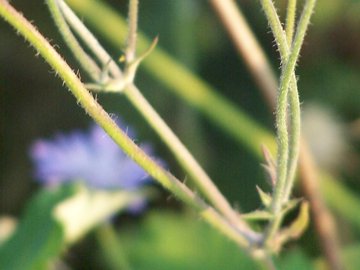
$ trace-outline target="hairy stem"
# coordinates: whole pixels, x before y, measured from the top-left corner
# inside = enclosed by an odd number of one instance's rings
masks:
[[[293,45],[291,52],[289,52],[288,43],[284,32],[272,1],[270,0],[261,0],[262,5],[279,48],[283,65],[282,73],[278,95],[277,114],[276,122],[277,126],[278,149],[277,168],[277,182],[274,191],[272,206],[272,210],[275,215],[275,219],[269,224],[265,242],[271,239],[280,226],[283,217],[280,213],[283,205],[288,199],[290,191],[293,185],[299,149],[300,127],[300,105],[297,91],[295,74],[294,71],[299,54],[310,19],[312,13],[315,6],[316,0],[308,0],[305,4],[297,29]],[[289,141],[287,127],[287,112],[288,96],[289,86],[293,92],[291,99],[291,120],[292,130],[291,147],[289,151]]]
[[[101,64],[104,69],[106,67],[112,76],[118,78],[122,77],[122,72],[118,67],[116,63],[106,51],[100,44],[99,42],[92,34],[84,25],[81,21],[68,6],[63,0],[45,0],[48,1],[57,1],[62,13],[63,13],[64,17],[70,26],[75,32],[79,34],[79,36],[84,42],[84,43],[98,60]],[[70,46],[73,44],[67,44]]]
[[[219,191],[206,173],[196,161],[189,151],[185,147],[157,113],[139,91],[136,86],[132,84],[124,92],[126,96],[134,106],[143,116],[154,130],[158,133],[161,138],[168,146],[179,162],[186,170],[189,174],[190,178],[193,179],[199,189],[212,204],[217,209],[233,224],[244,230],[248,230],[248,225],[240,219],[237,213],[235,212],[226,199]]]
[[[297,0],[288,0],[287,10],[286,21],[285,31],[286,33],[287,42],[290,48],[293,38],[295,26],[296,12],[296,10]]]
[[[197,110],[205,117],[236,142],[239,147],[244,147],[257,158],[261,158],[260,144],[269,145],[273,154],[275,151],[275,142],[271,133],[260,126],[256,121],[246,114],[232,102],[216,93],[220,91],[205,82],[195,74],[190,72],[182,65],[158,46],[142,66],[151,76],[164,86],[166,90]],[[328,204],[347,220],[358,225],[356,217],[349,209],[342,204],[333,202],[343,202],[342,193],[329,191],[325,188],[319,188],[320,183],[325,187],[331,186],[335,190],[342,190],[346,188],[340,179],[334,179],[327,173],[318,171],[321,177],[317,178],[308,177],[311,175],[317,175],[317,169],[315,165],[299,171],[303,191],[312,206],[312,201],[317,201],[316,211],[311,205],[312,216],[325,256],[329,262],[331,257],[339,257],[340,246],[337,242],[337,234],[336,229],[333,225],[331,230],[323,230],[321,225],[326,223],[321,213],[325,213],[331,218],[331,214],[321,195],[325,196]],[[126,38],[127,26],[125,20],[111,8],[102,1],[94,0],[68,0],[69,4],[82,15],[93,28],[116,48],[123,46],[122,39]],[[144,49],[148,47],[151,41],[142,34],[138,34],[138,47]],[[299,156],[300,165],[308,162],[306,157],[312,155],[303,149]],[[241,36],[243,32],[240,24],[234,24],[233,29],[238,30],[232,32],[232,36]],[[332,245],[335,251],[335,256],[328,251],[327,245],[328,239],[332,239]],[[273,96],[269,99],[276,100],[277,83],[272,90],[268,88]],[[348,190],[346,195],[353,199],[354,206],[356,195]],[[93,16],[95,12],[104,19],[100,21]],[[265,75],[271,77],[272,70]],[[258,85],[261,91],[268,91]],[[197,96],[190,89],[196,89]],[[243,39],[236,38],[239,42]],[[275,76],[271,81],[276,81]],[[220,4],[224,1],[218,0]],[[265,92],[264,96],[269,95]]]
[[[209,206],[183,184],[149,157],[121,130],[101,106],[87,90],[73,71],[55,50],[40,33],[36,30],[34,26],[29,22],[19,13],[5,0],[0,0],[0,16],[11,25],[32,45],[45,60],[57,73],[68,87],[78,102],[85,110],[109,135],[123,150],[127,154],[156,180],[181,200],[197,211],[201,217],[229,238],[238,244],[243,247],[248,248],[250,240],[246,232],[243,232],[230,225],[219,213]]]
[[[191,106],[195,108],[214,124],[234,139],[241,145],[245,146],[249,151],[258,157],[260,157],[262,153],[259,145],[264,144],[268,146],[272,152],[275,152],[275,144],[273,136],[270,132],[260,125],[251,117],[243,111],[233,102],[225,98],[220,94],[220,90],[213,87],[178,62],[161,48],[158,45],[148,58],[142,63],[142,67],[153,77],[164,85],[166,89],[180,98]],[[93,0],[68,0],[68,2],[74,10],[77,10],[87,21],[93,27],[116,48],[122,47],[127,34],[127,25],[126,20],[121,17],[110,7],[105,5],[103,1]],[[139,51],[144,51],[150,46],[151,41],[139,32],[137,42]],[[103,19],[99,22],[94,15],[94,13],[99,15]]]
[[[331,214],[327,208],[322,197],[324,195],[327,197],[328,201],[339,213],[344,214],[344,211],[353,208],[344,206],[345,197],[355,199],[354,194],[350,194],[344,187],[339,184],[339,180],[334,180],[328,175],[323,173],[322,178],[326,178],[327,180],[318,179],[318,170],[312,160],[311,154],[303,141],[301,145],[301,150],[299,154],[299,172],[303,191],[311,206],[310,208],[312,212],[315,228],[320,239],[320,243],[330,269],[341,269],[341,261],[339,257],[340,251],[335,224]],[[228,20],[224,14],[228,14],[223,6],[227,5],[226,0],[211,0],[218,3],[215,8],[219,9],[218,13],[223,13],[220,17],[231,36],[237,48],[239,53],[244,59],[252,74],[256,73],[251,62],[256,61],[259,54],[254,54],[251,48],[246,51],[241,48],[247,48],[247,45],[239,45],[236,43],[248,43],[242,38],[243,34],[248,32],[247,27],[247,23],[241,25],[236,19]],[[278,87],[277,84],[271,89],[259,85],[260,91],[266,96],[271,95],[266,99],[271,110],[275,107],[276,91]],[[295,16],[295,10],[292,9],[296,5],[294,0],[289,0],[287,17]],[[290,106],[295,106],[296,102],[292,99],[297,97],[292,90],[293,86],[291,86],[290,93]],[[349,218],[356,224],[360,224],[357,222],[356,215],[349,213],[345,214]],[[267,77],[273,76],[272,81],[277,81],[272,71],[264,69]],[[290,19],[287,19],[286,30],[287,36],[290,36]],[[245,21],[239,7],[238,10],[232,10],[231,13],[238,11],[238,15]],[[296,171],[289,167],[289,178]],[[289,144],[292,145],[294,137],[291,135]],[[323,194],[320,191],[319,180],[323,186],[322,190]],[[327,187],[331,187],[334,192],[328,192]],[[356,205],[357,202],[352,201],[349,205]],[[262,49],[258,43],[254,47]],[[247,58],[251,58],[254,55],[254,59],[248,61]],[[268,63],[262,66],[271,67]],[[342,192],[348,192],[344,197]],[[232,9],[236,8],[232,2]],[[291,48],[291,42],[287,45]],[[287,39],[292,41],[293,37]],[[267,58],[262,60],[268,62]],[[250,36],[250,39],[257,40]],[[289,194],[289,188],[286,193]],[[290,133],[295,134],[292,130]],[[254,34],[250,31],[250,35]]]
[[[92,79],[96,81],[100,79],[98,76],[101,72],[101,70],[96,63],[83,49],[75,37],[72,33],[62,14],[58,5],[58,0],[46,0],[46,2],[58,29],[61,32],[65,42],[71,49],[71,50],[78,60],[82,65],[87,73]]]
[[[134,84],[130,83],[126,92],[126,96],[134,106],[142,115],[170,149],[181,165],[189,175],[191,179],[212,205],[219,211],[233,224],[237,226],[242,230],[250,231],[250,230],[246,223],[240,220],[237,212],[232,208],[230,204],[221,193],[213,182],[187,149],[143,96]],[[104,51],[100,44],[93,44],[93,51],[96,56],[101,58],[103,54],[107,58],[112,58]],[[72,14],[72,21],[76,21],[76,29],[82,29],[86,28],[81,22],[75,19],[76,15]],[[93,40],[92,34],[87,29],[86,37],[83,41]],[[133,18],[129,18],[129,22],[136,23]],[[117,73],[121,73],[121,69],[117,67]],[[97,52],[102,52],[102,55],[97,56]],[[135,7],[131,6],[135,3],[130,3],[130,9]],[[130,14],[134,13],[136,11],[129,11]],[[82,37],[82,32],[77,34]],[[137,29],[133,25],[132,29]],[[129,38],[130,40],[131,32]]]

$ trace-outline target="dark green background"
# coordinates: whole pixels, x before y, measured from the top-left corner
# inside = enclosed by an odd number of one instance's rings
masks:
[[[32,176],[32,169],[28,154],[29,147],[34,140],[44,137],[48,138],[58,132],[87,128],[90,124],[90,120],[40,57],[4,22],[0,20],[0,214],[18,215],[31,195],[38,187]],[[259,92],[210,5],[204,0],[143,0],[140,7],[140,28],[150,37],[160,36],[159,45],[237,104],[268,129],[274,130],[272,114],[268,112]],[[359,140],[349,133],[351,123],[359,117],[360,107],[360,2],[353,0],[319,0],[310,30],[307,36],[298,68],[300,94],[303,105],[316,102],[329,108],[343,124],[351,149],[351,156],[338,158],[348,160],[358,160]],[[170,94],[140,68],[136,81],[140,89],[199,160],[227,197],[247,211],[259,207],[255,184],[268,189],[260,163],[244,148],[240,147],[228,137],[191,108]],[[183,180],[185,176],[172,157],[149,127],[121,96],[109,95],[98,95],[100,102],[111,112],[123,118],[136,129],[141,140],[153,143],[158,154],[166,160],[172,172]],[[11,3],[25,14],[52,43],[58,45],[65,58],[74,69],[78,68],[56,30],[43,1],[15,0]],[[271,35],[258,1],[243,0],[238,2],[271,60],[275,71],[279,71],[279,58]],[[360,191],[359,167],[349,164],[335,171],[355,192]],[[311,254],[319,254],[310,229],[302,242]],[[358,233],[349,231],[346,223],[339,221],[344,227],[343,237],[345,242],[357,237]],[[126,14],[126,1],[107,1],[122,13]],[[116,59],[121,53],[121,48],[113,48],[103,42]],[[284,1],[277,1],[280,11],[284,10]]]

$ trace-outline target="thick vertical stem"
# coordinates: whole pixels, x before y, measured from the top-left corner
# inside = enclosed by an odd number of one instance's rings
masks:
[[[281,223],[283,217],[280,212],[289,195],[288,192],[293,186],[296,164],[296,160],[298,155],[299,143],[294,141],[294,137],[299,141],[300,133],[300,105],[297,97],[291,99],[293,105],[297,105],[296,108],[291,107],[291,114],[297,116],[292,116],[292,120],[296,121],[292,125],[293,134],[291,149],[289,151],[289,140],[287,126],[287,115],[288,93],[290,86],[294,86],[296,83],[294,72],[295,67],[300,51],[316,0],[308,0],[305,4],[297,29],[290,55],[287,40],[274,6],[272,0],[260,0],[273,32],[281,54],[283,65],[282,73],[278,95],[277,114],[276,120],[277,128],[278,147],[277,170],[277,182],[274,190],[272,208],[275,218],[269,225],[266,237],[265,242],[269,241],[277,230]],[[296,91],[296,86],[291,90]],[[294,95],[298,93],[291,93]]]

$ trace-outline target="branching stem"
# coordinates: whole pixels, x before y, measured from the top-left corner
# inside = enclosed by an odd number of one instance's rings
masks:
[[[166,124],[133,83],[129,82],[126,88],[125,94],[132,104],[142,115],[146,119],[150,126],[154,129],[176,157],[182,167],[184,168],[201,192],[215,208],[225,216],[229,222],[250,234],[252,230],[249,227],[244,221],[240,220],[238,213],[232,208],[230,204],[218,189],[214,183],[179,139]],[[54,0],[61,2],[62,7],[66,7],[65,19],[72,22],[71,26],[77,33],[79,37],[83,39],[84,43],[90,42],[94,55],[100,59],[112,59],[96,40],[92,33],[88,31],[81,21],[77,19],[76,15],[69,11],[65,3],[61,0]],[[134,30],[129,30],[128,44],[136,44],[136,37],[132,37],[131,31],[136,30],[136,26],[130,26]],[[134,2],[130,2],[130,9],[134,9],[138,6]],[[117,65],[114,70],[114,73],[123,73]],[[130,10],[129,14],[136,17],[137,11]],[[138,20],[133,18],[129,18],[130,25]],[[128,52],[135,48],[127,49]],[[69,13],[70,19],[66,18]],[[256,239],[256,234],[252,236]],[[83,34],[84,30],[86,34]]]
[[[265,243],[272,239],[280,226],[283,218],[281,211],[283,206],[287,201],[293,185],[299,149],[300,127],[300,105],[296,85],[295,68],[303,41],[309,24],[311,15],[315,6],[316,0],[307,0],[304,7],[297,29],[293,44],[290,52],[286,35],[282,27],[277,13],[272,0],[260,0],[273,33],[280,52],[283,65],[278,96],[278,101],[276,113],[277,136],[278,142],[277,173],[277,182],[274,190],[272,208],[275,218],[269,225],[265,238]],[[290,99],[291,121],[292,130],[291,137],[291,146],[289,150],[289,138],[287,126],[287,116],[288,92],[291,87],[292,94]]]
[[[209,206],[170,173],[161,167],[141,150],[117,125],[108,114],[87,90],[73,71],[42,35],[37,31],[33,25],[29,22],[19,13],[5,0],[0,0],[0,16],[17,30],[38,52],[57,73],[68,87],[79,103],[85,110],[109,135],[123,150],[129,156],[141,166],[156,180],[181,200],[197,211],[201,217],[216,228],[241,246],[249,249],[249,238],[246,232],[241,231],[233,226],[226,220],[215,210]]]

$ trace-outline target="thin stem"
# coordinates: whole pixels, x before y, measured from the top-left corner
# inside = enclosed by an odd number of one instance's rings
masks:
[[[275,216],[280,212],[284,196],[284,190],[287,178],[288,160],[289,159],[287,122],[287,93],[289,84],[286,82],[290,77],[288,73],[291,66],[288,60],[288,52],[289,52],[285,35],[275,8],[271,0],[261,0],[261,3],[273,33],[280,52],[282,57],[282,62],[287,66],[283,67],[280,85],[278,92],[276,115],[277,137],[278,154],[277,155],[277,178],[273,196],[272,210]],[[294,72],[291,69],[290,72]]]
[[[218,189],[210,178],[187,149],[178,138],[171,130],[142,95],[135,85],[130,84],[127,91],[125,91],[127,97],[134,106],[140,112],[150,125],[157,133],[173,153],[185,171],[189,173],[190,177],[204,195],[212,204],[219,211],[233,224],[237,226],[242,230],[250,231],[250,230],[246,223],[240,220],[237,212],[232,208],[230,204]],[[104,50],[102,49],[94,48],[94,53]],[[88,39],[93,35],[89,32],[87,35]],[[83,24],[79,29],[86,28]],[[129,13],[134,13],[134,11],[130,11]],[[130,22],[134,20],[130,18]],[[134,2],[129,4],[134,5]],[[100,44],[96,46],[101,46]]]
[[[289,100],[291,113],[290,114],[290,123],[289,146],[289,157],[287,173],[287,183],[285,184],[285,188],[284,203],[289,199],[295,178],[299,155],[300,143],[301,117],[299,96],[296,77],[295,72],[294,72],[291,79],[290,86],[290,95]],[[287,43],[279,48],[280,53],[282,61],[284,62],[288,61],[288,57],[292,44],[294,32],[294,28],[296,13],[296,0],[289,0],[287,12],[286,25],[285,27],[286,37],[282,36],[274,36],[278,43],[286,42],[285,41],[286,38]],[[282,29],[280,22],[281,21],[277,21],[273,28]],[[284,33],[277,29],[276,33]],[[270,9],[273,13],[275,9],[274,7]]]
[[[97,229],[96,234],[102,252],[106,259],[106,261],[110,269],[115,269],[128,270],[132,269],[127,259],[125,254],[125,250],[121,243],[121,242],[112,224],[107,223],[102,225]]]
[[[339,257],[339,245],[334,221],[329,211],[325,205],[319,187],[315,165],[312,160],[311,154],[302,142],[301,151],[299,154],[299,164],[300,168],[299,172],[301,177],[301,184],[303,187],[303,191],[310,203],[313,216],[314,224],[319,236],[321,245],[331,269],[337,269],[341,264]],[[247,32],[247,28],[243,30],[244,25],[235,22],[235,19],[231,20],[227,20],[221,16],[223,22],[228,29],[240,54],[244,57],[249,69],[253,68],[244,56],[252,57],[251,48],[245,53],[240,49],[247,47],[237,45],[237,42],[247,42],[241,38],[244,32]],[[339,198],[338,201],[343,202],[345,197],[354,196],[349,194],[345,196],[339,196],[339,190],[345,189],[337,183],[340,181],[331,179],[323,182],[323,187],[324,195],[329,197],[329,203],[332,203],[334,207],[341,208],[338,213],[344,213],[344,210],[353,208],[349,207],[339,207],[340,203],[333,204],[333,198]],[[273,96],[266,99],[272,110],[275,106],[275,102],[272,105],[271,100],[275,101],[277,84],[269,91],[267,88],[259,87],[266,97],[269,92]],[[290,93],[290,106],[296,109],[296,103],[292,99],[298,96],[293,93],[293,86],[291,86]],[[289,170],[289,179],[296,171],[290,167],[295,165],[290,165]],[[225,4],[226,0],[222,1],[217,1],[213,0],[212,2],[216,2],[220,7]],[[271,70],[266,74],[273,77],[272,81],[277,81]],[[291,5],[295,5],[294,0],[289,0],[288,13]],[[337,192],[329,192],[325,189],[330,186]],[[290,145],[293,145],[292,139],[295,141],[295,136],[290,136]],[[353,217],[357,215],[349,214],[348,217]],[[353,202],[348,205],[357,205]],[[242,17],[242,12],[237,15]],[[295,123],[294,118],[290,122]],[[285,192],[289,195],[289,189]],[[295,134],[292,130],[290,134]],[[291,43],[287,44],[290,48]],[[293,156],[290,152],[289,157]],[[289,22],[286,29],[289,28]],[[289,33],[288,29],[285,33]],[[257,43],[257,47],[261,47]],[[240,11],[240,6],[237,10]],[[251,72],[256,73],[256,70]],[[335,188],[332,187],[336,184]],[[326,177],[329,178],[328,174]]]
[[[75,97],[78,102],[85,110],[109,135],[122,149],[128,155],[136,162],[156,180],[173,194],[198,212],[201,217],[229,238],[234,241],[242,247],[249,248],[250,237],[246,236],[247,232],[243,232],[230,225],[219,213],[209,206],[170,173],[161,167],[149,157],[122,131],[101,106],[87,90],[76,75],[63,59],[47,41],[36,29],[33,25],[29,22],[19,13],[5,0],[0,0],[0,15],[19,32],[38,52],[45,60],[58,74],[63,80]]]
[[[278,182],[275,191],[275,198],[273,204],[274,212],[278,212],[281,208],[281,204],[284,202],[286,181],[288,176],[288,139],[286,118],[287,97],[287,93],[291,83],[293,87],[293,95],[297,95],[296,90],[296,84],[294,70],[300,50],[310,18],[313,9],[315,4],[315,0],[307,1],[299,23],[298,30],[295,37],[293,49],[289,56],[289,49],[285,34],[282,27],[274,6],[271,0],[261,0],[262,5],[271,27],[281,55],[282,61],[286,61],[283,70],[278,97],[277,120],[279,146],[278,155]],[[291,115],[295,116],[295,123],[292,123],[292,128],[295,129],[295,134],[291,134],[297,137],[299,133],[299,104],[298,99],[294,97],[290,99],[298,106],[294,106],[290,109],[297,111],[292,111]],[[297,155],[293,152],[292,156]]]
[[[287,93],[290,86],[295,86],[291,91],[296,91],[296,84],[294,72],[295,67],[303,41],[316,1],[317,0],[308,0],[305,4],[299,23],[290,55],[289,54],[288,44],[278,16],[271,0],[262,0],[261,2],[273,32],[281,54],[283,62],[286,61],[284,66],[282,72],[278,96],[277,115],[277,127],[278,147],[277,170],[277,182],[275,187],[272,205],[272,210],[275,215],[275,219],[270,223],[265,238],[265,242],[269,241],[277,230],[281,223],[283,217],[280,213],[283,204],[287,199],[290,191],[293,185],[297,158],[298,154],[298,149],[293,148],[299,146],[299,142],[292,139],[291,159],[288,166],[289,156],[287,122]],[[291,97],[291,101],[295,108],[291,107],[292,111],[292,119],[296,123],[291,123],[293,132],[292,136],[299,139],[300,127],[300,111],[298,98]],[[289,167],[291,171],[289,173]]]
[[[291,105],[291,122],[292,136],[291,140],[292,146],[289,155],[290,160],[289,167],[288,175],[289,179],[285,186],[284,200],[287,200],[290,194],[293,185],[297,162],[299,154],[300,144],[300,102],[298,96],[295,74],[293,74],[291,79],[289,75],[289,82],[295,86],[292,89],[293,93],[290,99]],[[291,53],[289,57],[289,62],[287,63],[293,66],[289,68],[295,69],[295,67],[300,51],[310,20],[312,14],[316,4],[316,0],[307,0],[302,12],[294,39]],[[285,80],[284,84],[287,82]]]
[[[275,150],[275,142],[272,135],[233,103],[219,94],[217,90],[189,71],[177,61],[158,46],[147,60],[142,65],[150,75],[164,85],[165,89],[199,111],[207,119],[217,126],[221,130],[235,140],[240,147],[244,147],[257,158],[262,158],[259,144],[264,143],[271,148],[273,154]],[[338,192],[331,193],[327,189],[318,187],[320,182],[327,188],[328,181],[323,177],[319,179],[307,177],[310,175],[316,175],[317,167],[315,165],[299,171],[303,191],[312,206],[312,201],[317,201],[318,208],[310,207],[315,225],[325,256],[329,262],[333,254],[329,254],[326,245],[328,238],[336,238],[337,233],[334,226],[332,231],[322,230],[321,224],[326,224],[322,214],[318,215],[316,211],[327,213],[330,218],[331,214],[321,196],[317,198],[321,190],[328,200],[329,204],[348,220],[354,223],[353,215],[344,214],[349,209],[340,204],[331,204],[333,200],[344,201]],[[67,0],[71,7],[81,14],[93,28],[116,48],[123,46],[122,39],[126,39],[127,25],[124,19],[102,1],[90,0]],[[138,34],[138,47],[144,49],[149,46],[150,40],[143,35]],[[329,182],[336,186],[337,190],[345,188],[340,179]],[[303,149],[299,156],[300,167],[302,162],[307,162]],[[333,241],[335,256],[339,256],[339,246],[337,242]],[[270,92],[274,96],[269,98],[275,101],[277,85]],[[234,29],[238,29],[236,35],[241,35],[243,29],[235,24]],[[93,14],[98,14],[103,18],[100,22]],[[322,172],[321,176],[331,177],[327,174]],[[200,94],[194,96],[194,90]],[[317,192],[310,192],[313,188]],[[264,92],[264,88],[259,87]],[[275,77],[271,80],[276,81]],[[355,194],[350,194],[355,197]]]
[[[237,213],[233,209],[225,198],[191,154],[167,125],[138,90],[136,86],[132,84],[124,92],[126,96],[133,105],[142,115],[170,149],[184,169],[189,173],[190,177],[204,195],[215,207],[218,210],[233,224],[237,226],[242,230],[249,230],[248,225],[240,219]]]
[[[294,185],[295,178],[298,164],[300,152],[301,126],[301,115],[300,102],[296,80],[295,74],[294,73],[292,79],[290,83],[290,94],[289,101],[291,110],[290,117],[290,125],[289,148],[288,176],[288,180],[285,185],[285,189],[284,202],[288,201],[290,197],[292,189]]]
[[[75,37],[72,33],[61,12],[58,5],[57,0],[46,0],[46,4],[47,4],[57,27],[62,34],[65,42],[71,49],[71,50],[77,59],[81,64],[84,68],[84,69],[93,80],[97,81],[100,79],[98,75],[101,73],[101,70],[96,63],[83,49]]]
[[[282,63],[285,60],[290,52],[290,51],[288,47],[288,44],[286,40],[286,36],[281,24],[280,20],[275,7],[272,0],[260,0],[260,2],[264,11],[273,34],[278,48],[280,53]]]
[[[266,254],[261,260],[258,260],[258,263],[259,269],[266,270],[275,270],[277,269],[271,255]]]
[[[286,20],[285,33],[286,31],[287,42],[289,46],[290,48],[293,38],[295,26],[296,12],[297,0],[288,0],[287,11]]]
[[[210,0],[210,2],[222,21],[230,35],[236,47],[242,56],[254,78],[254,80],[263,91],[264,96],[271,108],[275,107],[276,101],[274,91],[277,87],[277,80],[263,50],[262,49],[240,10],[237,6],[234,0]]]
[[[190,106],[195,108],[209,120],[234,139],[241,145],[246,147],[252,153],[258,157],[262,155],[261,149],[259,145],[264,144],[268,146],[273,153],[275,152],[275,143],[272,134],[261,126],[251,117],[243,111],[233,102],[225,98],[220,94],[220,90],[214,88],[198,76],[191,72],[178,62],[161,48],[158,45],[148,58],[142,63],[142,67],[153,77],[159,81],[169,91],[177,96],[184,101]],[[68,0],[68,2],[74,10],[78,11],[96,31],[109,41],[116,48],[122,47],[128,31],[126,20],[121,17],[110,7],[105,5],[103,1],[91,0]],[[138,33],[137,43],[139,51],[144,51],[150,46],[151,41],[142,34]],[[100,21],[92,14],[96,14],[103,19]]]
[[[128,35],[126,49],[126,62],[130,63],[135,59],[136,53],[137,30],[138,18],[138,0],[130,0],[129,4],[128,19],[128,27],[129,25],[128,31]]]
[[[113,77],[119,78],[122,77],[122,71],[118,68],[116,63],[106,51],[100,44],[98,40],[94,37],[90,31],[85,27],[81,21],[68,6],[63,0],[56,0],[66,20],[69,24],[84,42],[84,43],[92,52],[96,56],[100,62],[102,66],[107,68]]]

